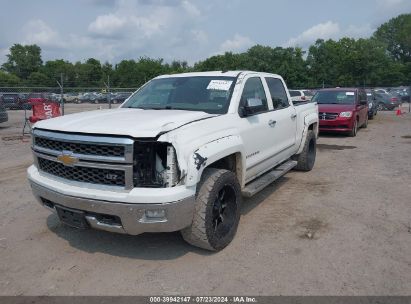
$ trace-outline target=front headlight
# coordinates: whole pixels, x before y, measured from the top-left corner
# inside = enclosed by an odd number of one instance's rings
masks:
[[[341,117],[345,117],[348,118],[352,116],[352,112],[350,111],[346,112],[342,112],[338,115]]]
[[[369,108],[372,108],[373,105],[371,101],[368,105]]]

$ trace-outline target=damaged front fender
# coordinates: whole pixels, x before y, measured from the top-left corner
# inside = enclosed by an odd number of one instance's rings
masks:
[[[241,160],[241,166],[244,167],[245,161],[243,150],[244,146],[241,139],[239,135],[233,135],[231,136],[223,137],[215,140],[206,144],[205,144],[196,150],[194,152],[188,160],[187,173],[186,185],[191,186],[195,185],[200,181],[202,173],[205,168],[209,166],[213,163],[223,158],[232,154],[239,153],[242,155]],[[240,181],[243,179],[243,176],[239,177]]]

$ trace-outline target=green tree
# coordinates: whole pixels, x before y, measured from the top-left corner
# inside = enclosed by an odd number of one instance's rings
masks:
[[[89,58],[85,63],[78,62],[74,65],[75,77],[75,85],[85,87],[95,87],[103,85],[102,78],[102,69],[101,64],[99,60],[93,58]]]
[[[63,76],[63,81],[65,86],[75,86],[76,75],[73,63],[71,63],[62,59],[58,59],[56,60],[52,60],[45,63],[40,70],[46,76],[51,80],[50,85],[54,86],[57,85],[57,81],[61,82],[61,76]]]
[[[409,14],[403,14],[391,19],[387,22],[383,24],[378,28],[374,34],[374,37],[385,44],[387,47],[387,49],[393,58],[402,62],[411,62],[411,13]]]
[[[10,52],[7,56],[7,62],[2,65],[3,69],[10,73],[15,75],[22,79],[27,79],[32,72],[38,72],[42,65],[41,52],[40,46],[34,45],[28,45],[14,44],[9,50]]]
[[[54,86],[55,84],[56,83],[52,82],[50,78],[46,75],[40,72],[35,72],[31,73],[27,80],[27,84],[31,86]]]
[[[18,77],[14,75],[0,70],[0,86],[6,87],[9,86],[16,86],[20,84],[21,82],[21,81]]]

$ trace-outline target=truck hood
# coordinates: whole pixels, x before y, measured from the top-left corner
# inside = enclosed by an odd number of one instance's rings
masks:
[[[218,115],[195,111],[171,110],[149,110],[125,108],[117,108],[119,109],[89,111],[80,113],[67,115],[38,122],[34,127],[44,129],[67,132],[114,135],[126,135],[134,137],[153,137],[192,122],[213,117]]]
[[[318,109],[320,113],[324,112],[331,113],[338,113],[348,111],[354,111],[355,109],[355,105],[345,104],[318,104]]]

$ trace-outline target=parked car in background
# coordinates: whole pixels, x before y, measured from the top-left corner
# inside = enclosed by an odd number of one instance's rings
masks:
[[[6,109],[1,101],[0,102],[0,123],[3,123],[8,121],[8,114]]]
[[[394,88],[391,90],[390,91],[391,94],[400,99],[401,102],[410,102],[410,88],[408,87],[400,87],[398,88]]]
[[[79,97],[79,103],[98,103],[98,99],[97,101],[98,96],[94,93],[92,92],[88,92],[83,94]]]
[[[389,91],[386,89],[380,88],[376,88],[373,90],[377,93],[384,94],[389,94]]]
[[[70,93],[63,94],[63,101],[66,103],[71,103],[75,102],[74,103],[78,101],[79,95],[80,94],[72,92]]]
[[[375,93],[370,89],[366,89],[365,91],[367,96],[368,106],[368,117],[369,119],[373,119],[376,114],[377,116],[378,108],[377,104],[374,99],[374,95]]]
[[[113,103],[123,103],[127,98],[131,96],[132,93],[130,92],[115,92],[113,98]]]
[[[378,109],[378,110],[382,111],[383,110],[392,110],[399,106],[401,104],[401,100],[397,97],[389,93],[385,94],[375,90],[374,93],[374,100],[377,105]]]
[[[333,89],[323,89],[317,92],[311,101],[318,103],[319,109],[319,128],[320,132],[342,132],[347,133],[352,137],[356,136],[360,126],[366,128],[368,124],[368,104],[366,92],[362,89],[354,88],[335,88]]]
[[[289,90],[290,95],[293,102],[294,103],[307,102],[311,100],[313,95],[314,95],[311,91],[307,90]]]
[[[20,97],[19,93],[3,93],[2,98],[1,96],[1,101],[3,105],[6,109],[19,109],[20,101]]]

